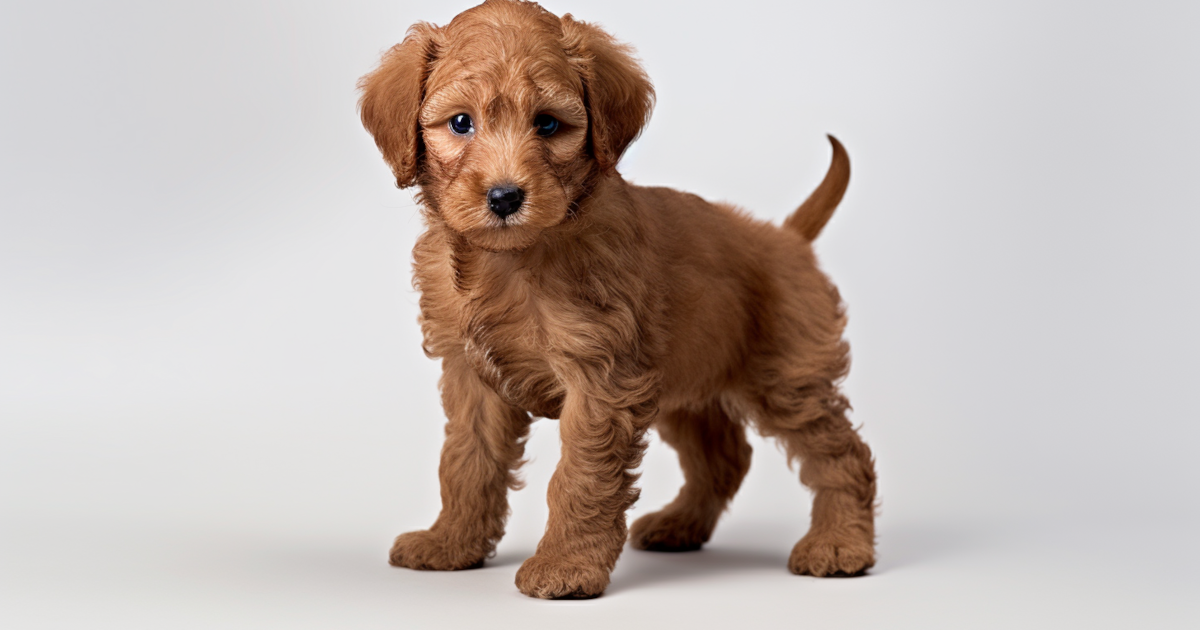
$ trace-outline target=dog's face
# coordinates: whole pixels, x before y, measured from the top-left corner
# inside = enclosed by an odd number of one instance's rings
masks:
[[[560,19],[533,3],[493,0],[461,14],[445,27],[415,24],[404,41],[386,54],[379,68],[362,79],[361,117],[394,171],[399,187],[419,184],[426,209],[476,246],[495,251],[526,249],[542,231],[566,220],[598,176],[611,171],[648,118],[654,100],[651,85],[629,51],[599,29],[566,16]]]

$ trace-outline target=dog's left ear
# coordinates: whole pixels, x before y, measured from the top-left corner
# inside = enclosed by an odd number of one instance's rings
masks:
[[[438,30],[432,24],[418,23],[411,27],[403,41],[384,54],[379,67],[359,81],[358,86],[362,93],[359,103],[360,115],[365,128],[372,134],[385,160],[391,167],[400,189],[416,184],[420,155],[423,150],[418,120],[418,113],[424,97],[424,86],[435,51],[435,40]]]
[[[632,54],[631,48],[618,42],[602,30],[588,23],[577,21],[568,13],[562,17],[563,46],[572,65],[583,81],[589,120],[589,138],[594,156],[603,171],[612,171],[627,148],[640,133],[651,115],[655,98],[654,90],[646,74]]]

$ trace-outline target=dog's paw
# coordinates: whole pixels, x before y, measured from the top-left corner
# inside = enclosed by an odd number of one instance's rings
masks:
[[[634,522],[630,529],[630,544],[637,549],[653,551],[677,552],[698,550],[708,539],[711,533],[711,526],[696,516],[674,511],[664,510],[645,515]]]
[[[481,567],[487,554],[483,549],[465,548],[448,537],[428,530],[421,530],[405,533],[396,538],[390,552],[389,563],[394,566],[422,570],[457,570]]]
[[[595,567],[577,559],[547,556],[539,554],[526,560],[516,574],[516,584],[519,590],[527,596],[544,599],[586,599],[598,597],[603,593],[609,583],[609,573],[601,567]]]
[[[810,532],[796,544],[790,556],[788,565],[791,572],[800,575],[809,575],[819,577],[845,577],[863,575],[874,563],[874,546],[868,541],[858,541],[827,534],[814,534]]]

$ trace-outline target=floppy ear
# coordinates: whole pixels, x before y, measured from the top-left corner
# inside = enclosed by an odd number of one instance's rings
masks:
[[[364,126],[373,136],[386,161],[392,168],[398,187],[405,188],[415,183],[420,155],[423,151],[417,115],[424,96],[424,86],[435,51],[434,39],[437,29],[432,24],[418,23],[410,28],[404,40],[384,54],[379,67],[361,79],[357,84],[362,93],[359,103],[360,114]]]
[[[572,65],[583,81],[589,120],[589,138],[594,156],[601,168],[606,171],[612,171],[626,149],[639,134],[650,117],[655,97],[652,85],[644,71],[633,56],[631,47],[619,43],[602,30],[588,23],[577,21],[569,14],[562,16],[563,45]]]

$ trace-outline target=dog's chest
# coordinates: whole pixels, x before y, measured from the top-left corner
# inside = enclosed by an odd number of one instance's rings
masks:
[[[463,303],[462,329],[463,349],[468,362],[481,378],[509,403],[543,417],[557,417],[561,410],[565,389],[554,368],[556,362],[555,339],[563,333],[555,324],[556,318],[546,316],[550,305],[526,286],[508,286],[507,290],[476,295]]]

